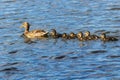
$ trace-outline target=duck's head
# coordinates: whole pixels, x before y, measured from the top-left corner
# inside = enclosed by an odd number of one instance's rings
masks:
[[[28,22],[23,22],[23,24],[19,27],[21,28],[25,28],[26,31],[29,31],[30,25]]]
[[[78,32],[77,35],[78,38],[82,38],[83,37],[83,33],[82,32]]]
[[[27,22],[23,22],[21,26],[19,27],[24,28],[30,27],[30,24]]]
[[[57,33],[55,29],[51,29],[52,31],[50,33],[51,36],[56,36]]]
[[[105,39],[106,38],[106,34],[104,33],[103,32],[100,36],[101,39]]]
[[[84,35],[86,36],[84,37],[86,37],[90,36],[90,32],[88,31],[86,31]]]

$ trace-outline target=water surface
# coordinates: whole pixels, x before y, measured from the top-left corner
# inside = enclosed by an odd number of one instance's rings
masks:
[[[60,33],[66,32],[69,33],[72,31],[76,33],[80,31],[84,32],[88,30],[93,34],[97,34],[98,35],[103,32],[109,33],[107,35],[117,36],[118,39],[120,39],[120,0],[99,0],[101,1],[95,0],[28,0],[0,0],[0,35],[1,33],[0,40],[0,80],[119,80],[120,78],[120,40],[116,42],[108,42],[104,43],[100,40],[94,41],[79,42],[77,39],[64,41],[61,39],[51,39],[39,40],[31,42],[26,43],[26,41],[20,36],[24,31],[18,27],[25,21],[29,22],[31,25],[31,29],[43,29],[49,32],[52,28],[56,29]]]

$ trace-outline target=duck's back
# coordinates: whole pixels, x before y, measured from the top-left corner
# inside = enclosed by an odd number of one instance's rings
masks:
[[[47,36],[47,32],[43,30],[32,30],[32,31],[25,33],[26,37],[31,38],[35,38],[46,37]]]
[[[99,36],[95,35],[91,35],[92,39],[95,40],[99,39]]]
[[[111,41],[118,41],[118,39],[114,37],[108,37],[108,40]]]
[[[106,37],[108,38],[103,38],[102,41],[107,41],[105,42],[110,41],[118,41],[118,39],[114,37]]]

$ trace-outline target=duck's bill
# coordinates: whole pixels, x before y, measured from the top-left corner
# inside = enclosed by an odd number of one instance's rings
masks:
[[[46,31],[46,35],[47,34],[50,32]]]
[[[23,24],[22,26],[19,27],[22,28],[23,28]]]

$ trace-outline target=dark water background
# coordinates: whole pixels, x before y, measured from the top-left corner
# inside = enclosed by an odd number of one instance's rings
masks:
[[[35,41],[32,43],[25,43],[24,39],[19,36],[23,33],[23,29],[18,28],[25,20],[31,24],[31,29],[43,29],[47,31],[53,28],[57,30],[57,31],[61,33],[65,32],[69,33],[72,31],[76,33],[80,31],[84,32],[88,30],[93,34],[97,34],[98,35],[103,32],[107,32],[108,35],[117,36],[118,39],[120,39],[120,0],[0,0],[0,57],[0,80],[120,80],[120,40],[116,42],[110,42],[104,43],[99,40],[95,41],[91,41],[81,42],[76,39],[72,40],[63,41],[60,39],[55,40],[51,39]]]

